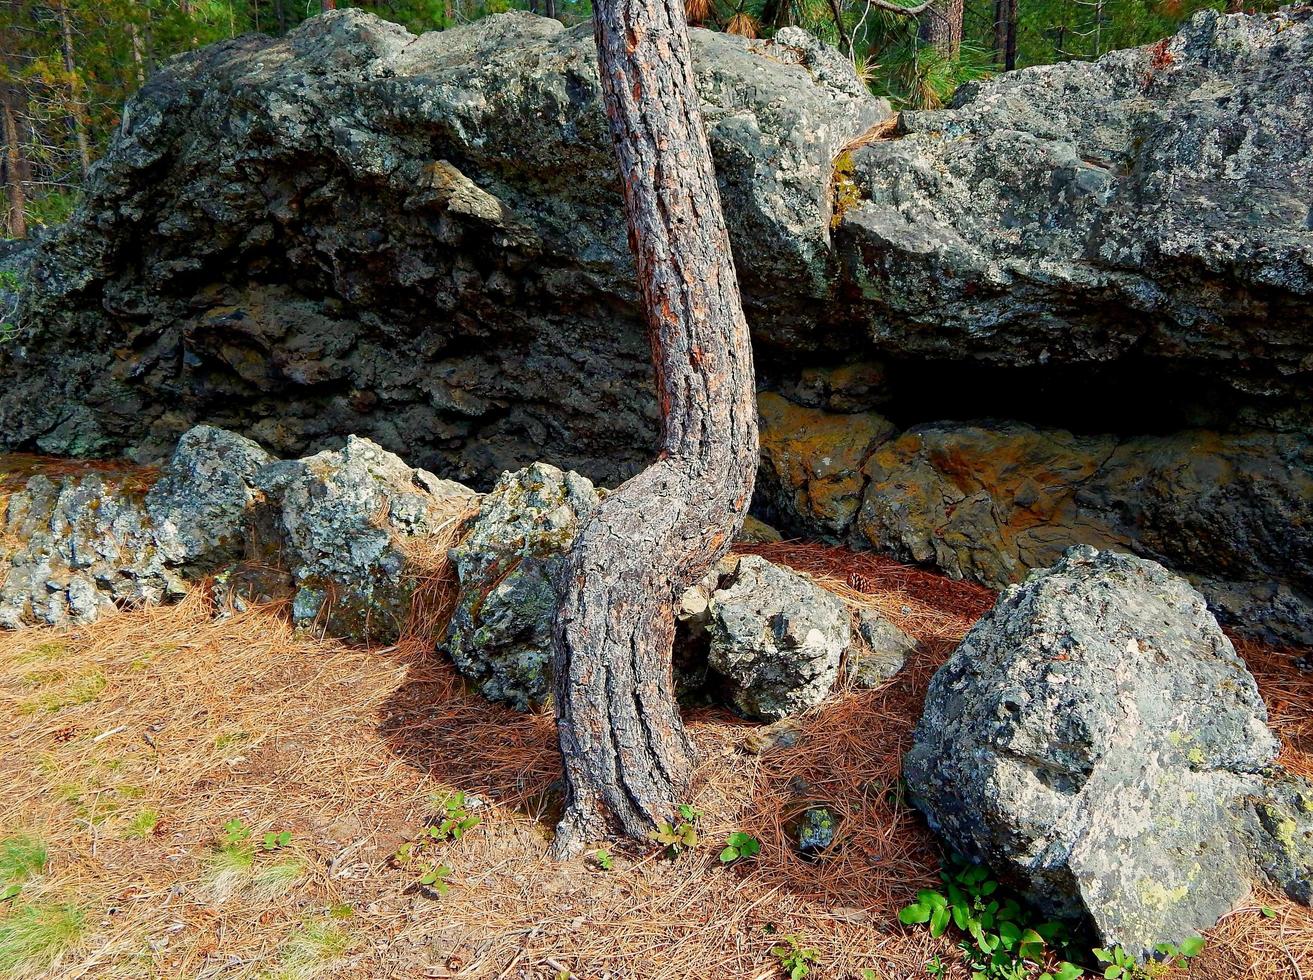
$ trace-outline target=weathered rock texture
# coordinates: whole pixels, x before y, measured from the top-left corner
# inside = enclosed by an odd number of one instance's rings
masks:
[[[417,578],[403,547],[407,538],[432,535],[459,518],[475,496],[467,487],[412,468],[368,440],[349,437],[343,451],[326,451],[303,460],[277,461],[249,439],[208,425],[186,432],[158,480],[145,492],[133,491],[110,475],[93,474],[54,481],[39,475],[9,499],[3,538],[17,543],[0,578],[0,626],[85,623],[123,606],[161,603],[185,594],[188,579],[215,572],[217,596],[240,602],[245,595],[267,599],[291,590],[293,621],[299,626],[356,643],[389,642],[400,636]]]
[[[734,707],[750,718],[772,722],[798,713],[823,701],[838,677],[842,655],[851,643],[850,613],[841,601],[803,576],[757,556],[740,557],[732,572],[711,595],[709,623],[710,644],[708,664],[723,679]]]
[[[308,458],[269,465],[256,476],[260,487],[278,507],[282,558],[291,572],[296,588],[292,609],[296,624],[357,643],[394,641],[401,633],[417,581],[409,566],[403,543],[408,538],[431,535],[456,518],[475,494],[462,485],[410,467],[399,458],[366,439],[350,436],[341,451],[325,451]]]
[[[1120,944],[1139,956],[1160,942],[1177,942],[1210,926],[1246,893],[1258,863],[1280,864],[1247,851],[1245,826],[1251,797],[1272,797],[1271,765],[1278,749],[1254,680],[1196,591],[1154,562],[1080,546],[1052,567],[1007,590],[933,679],[904,769],[913,799],[951,846],[1008,876],[1042,907],[1056,914],[1088,916],[1106,945]]]
[[[558,601],[552,573],[570,549],[581,528],[600,500],[597,492],[587,478],[537,462],[524,470],[504,474],[480,503],[480,511],[468,534],[449,552],[462,590],[441,647],[486,698],[524,710],[542,705],[550,697],[553,630]]]
[[[833,54],[795,30],[767,43],[693,31],[699,81],[763,385],[814,411],[806,434],[787,411],[762,405],[789,427],[769,449],[760,504],[780,522],[895,552],[994,585],[1015,580],[1077,541],[1128,548],[1188,573],[1221,614],[1250,618],[1287,639],[1313,641],[1309,427],[1313,368],[1313,136],[1313,28],[1307,6],[1264,18],[1203,12],[1164,45],[1018,72],[964,90],[949,110],[904,114],[891,136],[846,152],[845,146],[888,113]],[[353,9],[314,19],[285,39],[239,38],[169,63],[127,107],[121,132],[95,172],[84,206],[66,227],[16,263],[28,280],[21,338],[0,351],[0,439],[6,447],[158,458],[198,420],[244,432],[282,455],[303,455],[356,431],[420,464],[480,486],[540,458],[612,484],[650,456],[656,411],[589,31],[517,13],[418,38]],[[836,216],[831,188],[836,163],[846,189]]]

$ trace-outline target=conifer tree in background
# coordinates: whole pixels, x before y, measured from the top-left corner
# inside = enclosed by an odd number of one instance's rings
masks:
[[[119,120],[124,100],[161,64],[178,53],[250,31],[281,34],[323,10],[359,6],[416,32],[456,26],[505,9],[526,8],[576,26],[591,17],[591,0],[81,0],[0,0],[0,175],[3,185],[3,234],[12,235],[67,217],[92,161],[102,152]],[[876,93],[892,98],[896,106],[929,107],[946,101],[960,82],[994,71],[1072,57],[1090,58],[1112,49],[1157,41],[1202,7],[1236,11],[1241,0],[853,0],[685,0],[688,23],[750,37],[769,37],[783,26],[800,25],[850,56]],[[1278,7],[1284,0],[1243,0],[1245,9],[1259,11]]]

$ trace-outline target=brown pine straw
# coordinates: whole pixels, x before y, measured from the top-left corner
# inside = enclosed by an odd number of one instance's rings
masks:
[[[25,887],[19,902],[74,902],[88,913],[85,936],[44,977],[517,977],[768,978],[782,975],[769,949],[784,935],[795,934],[821,956],[814,978],[915,977],[932,955],[942,955],[955,979],[966,977],[952,942],[898,926],[895,914],[937,871],[938,851],[929,832],[898,794],[899,767],[931,673],[992,599],[988,591],[875,557],[799,542],[742,547],[807,572],[849,599],[880,609],[923,642],[907,669],[879,691],[845,691],[797,721],[797,745],[753,752],[762,730],[721,710],[695,710],[687,720],[701,758],[690,802],[701,809],[704,846],[670,863],[645,846],[610,844],[616,869],[605,873],[587,859],[555,864],[545,857],[558,795],[559,763],[550,713],[520,714],[483,702],[432,648],[455,597],[442,539],[416,554],[421,598],[404,640],[391,648],[363,650],[295,634],[279,605],[219,617],[203,585],[175,606],[126,612],[87,627],[0,632],[0,711],[8,721],[0,754],[0,828],[39,835],[50,847],[51,866]],[[1313,978],[1313,914],[1266,892],[1229,915],[1212,931],[1189,976],[1201,978]],[[1290,653],[1245,642],[1239,647],[1255,671],[1291,768],[1313,772],[1313,677],[1293,669]],[[450,893],[435,899],[414,891],[416,871],[394,867],[387,859],[435,813],[433,800],[459,787],[484,823],[438,853],[452,869]],[[290,857],[301,866],[278,888],[248,876],[216,882],[212,854],[225,822],[235,817],[256,832],[291,830],[290,854],[255,856],[255,873]],[[798,858],[787,841],[787,823],[811,802],[823,802],[843,817],[832,853],[812,864]],[[342,929],[347,952],[307,966],[290,958],[307,922]],[[757,860],[726,870],[715,856],[733,829],[756,834],[764,844]],[[134,838],[131,821],[145,809],[160,815],[155,831]]]

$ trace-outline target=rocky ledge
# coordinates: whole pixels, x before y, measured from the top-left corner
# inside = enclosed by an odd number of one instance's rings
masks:
[[[217,616],[243,611],[252,603],[286,600],[297,627],[352,643],[378,645],[431,638],[482,696],[520,710],[541,709],[550,699],[554,620],[558,602],[552,574],[603,494],[586,478],[542,462],[507,474],[485,495],[407,464],[367,439],[349,436],[343,448],[295,460],[278,460],[249,439],[209,425],[186,432],[153,486],[95,472],[52,479],[38,474],[9,497],[0,526],[0,628],[90,623],[117,609],[176,601],[201,579],[209,579]],[[851,608],[807,577],[754,555],[727,558],[684,595],[678,611],[676,671],[683,700],[727,704],[749,718],[774,722],[816,706],[834,690],[845,665],[853,685],[877,687],[898,671],[916,643],[871,608]],[[451,602],[420,593],[425,581],[444,580],[449,571],[459,587]]]
[[[1202,12],[1164,43],[1083,62],[1031,68],[963,89],[947,110],[890,115],[835,54],[794,28],[767,42],[693,31],[699,85],[765,391],[769,444],[758,509],[790,527],[888,551],[996,586],[1017,580],[1076,542],[1127,548],[1189,575],[1218,614],[1286,640],[1313,643],[1313,452],[1310,448],[1313,292],[1313,25],[1306,4],[1263,17]],[[348,431],[479,488],[540,458],[611,485],[640,465],[654,439],[655,406],[589,31],[518,13],[419,38],[354,9],[314,19],[284,39],[242,37],[171,62],[133,100],[76,216],[35,248],[0,258],[24,277],[21,337],[0,350],[0,440],[6,448],[163,459],[182,432],[201,421],[233,429],[288,457],[321,450]]]

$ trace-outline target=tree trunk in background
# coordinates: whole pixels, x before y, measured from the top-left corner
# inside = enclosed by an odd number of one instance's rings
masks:
[[[0,94],[0,120],[4,144],[4,178],[7,200],[6,229],[9,236],[15,238],[26,238],[27,230],[25,214],[26,203],[23,182],[26,169],[14,105],[15,97],[11,88],[6,87]]]
[[[336,0],[321,0],[321,13],[336,9]]]
[[[921,17],[919,33],[921,40],[932,46],[940,56],[947,60],[956,59],[960,53],[963,31],[963,12],[964,0],[940,0],[926,10]]]
[[[284,0],[273,0],[275,20],[278,26],[279,35],[285,35],[287,31],[287,21]]]
[[[545,0],[545,16],[553,19],[557,18],[556,0]]]
[[[71,24],[65,3],[60,0],[54,5],[60,20],[63,59],[66,72],[69,77],[69,116],[77,147],[81,178],[85,182],[89,176],[90,162],[90,153],[85,121],[80,100],[78,96],[78,90]]]
[[[757,424],[751,347],[693,75],[683,0],[594,0],[594,22],[603,91],[619,168],[642,302],[652,347],[662,424],[657,461],[604,498],[582,530],[557,579],[561,602],[556,621],[555,699],[566,786],[566,805],[553,852],[562,857],[614,830],[641,837],[659,820],[670,818],[692,775],[692,753],[675,703],[671,661],[676,597],[726,552],[749,504],[758,460]]]
[[[1016,67],[1016,59],[1018,0],[995,0],[994,44],[996,61],[1005,70],[1010,71]]]

